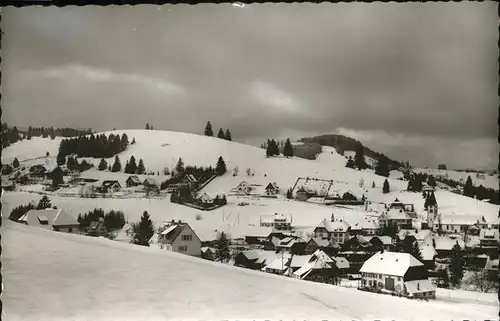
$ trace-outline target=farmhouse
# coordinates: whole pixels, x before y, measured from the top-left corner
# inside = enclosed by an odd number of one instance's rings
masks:
[[[128,187],[132,187],[141,185],[141,182],[139,177],[135,175],[132,175],[128,177],[126,181],[126,186]]]
[[[285,251],[293,254],[302,255],[304,254],[306,246],[307,243],[304,241],[295,237],[287,237],[282,239],[276,244],[275,249],[279,251]]]
[[[293,272],[292,277],[300,279],[313,280],[330,279],[340,276],[341,272],[337,267],[334,260],[321,250],[316,250],[310,257],[300,268]]]
[[[274,182],[270,182],[265,188],[265,194],[270,196],[275,195],[277,195],[279,193],[279,189],[278,185]]]
[[[238,184],[238,186],[233,191],[240,195],[249,195],[250,193],[253,189],[251,185],[247,181],[243,181]]]
[[[435,289],[427,277],[427,272],[423,264],[408,253],[401,253],[382,251],[374,255],[365,262],[360,270],[361,276],[361,288],[376,290],[377,289],[402,295],[414,297],[435,298]]]
[[[337,251],[338,253],[338,245],[334,242],[327,239],[325,239],[318,237],[313,237],[311,238],[310,238],[306,245],[305,250],[305,254],[313,254],[316,250],[320,249],[324,251],[328,254],[332,254],[331,252]]]
[[[29,226],[33,226],[37,227],[61,232],[72,233],[78,233],[79,223],[72,216],[68,214],[62,209],[49,209],[42,210],[30,210],[17,221]]]
[[[108,232],[104,224],[104,219],[102,218],[101,217],[99,221],[92,221],[89,226],[85,228],[85,231],[88,236],[92,236],[97,237],[105,235]]]
[[[116,180],[106,180],[102,182],[101,186],[99,186],[98,185],[97,190],[102,193],[116,192],[120,190],[121,188],[121,184]]]
[[[369,242],[373,247],[375,249],[380,250],[384,249],[385,250],[390,250],[394,247],[393,245],[392,238],[389,236],[372,236],[374,237],[370,237]]]
[[[158,187],[158,185],[155,179],[150,177],[146,178],[143,182],[143,186],[147,188],[150,187]]]
[[[495,229],[481,229],[480,232],[479,236],[480,244],[481,247],[498,247],[499,243],[499,233],[498,229],[494,230]]]
[[[350,228],[349,224],[341,219],[339,220],[335,220],[333,213],[330,221],[324,220],[315,228],[314,233],[314,237],[318,237],[320,238],[332,240],[336,242],[339,246],[349,239],[350,235]]]
[[[311,189],[307,188],[302,185],[297,191],[296,194],[296,199],[301,201],[305,201],[311,197],[315,196],[316,194],[316,192]]]
[[[367,219],[363,221],[355,223],[350,226],[351,228],[351,235],[355,235],[372,236],[377,234],[379,228],[378,226],[378,222],[374,220],[369,220]]]
[[[158,237],[157,241],[161,249],[164,249],[168,251],[178,252],[184,254],[199,257],[201,256],[201,241],[192,228],[186,223],[180,221],[176,222],[172,221],[170,222],[166,222],[158,228]]]
[[[263,269],[265,272],[274,274],[283,275],[287,271],[291,258],[291,254],[284,252],[279,252],[274,259],[270,260],[269,264],[266,265]]]
[[[480,222],[476,216],[468,215],[446,215],[440,214],[437,218],[433,225],[433,231],[438,231],[440,226],[443,233],[454,234],[463,233],[468,230],[474,226],[481,228],[487,228],[487,223],[483,218]]]

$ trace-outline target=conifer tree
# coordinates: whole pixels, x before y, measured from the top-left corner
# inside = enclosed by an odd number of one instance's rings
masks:
[[[204,133],[206,137],[207,136],[213,137],[213,131],[212,126],[210,121],[208,121],[206,125]]]
[[[127,159],[124,169],[124,173],[130,173],[130,165],[128,160]]]
[[[389,170],[388,159],[384,156],[382,156],[377,163],[376,167],[375,168],[375,174],[378,175],[386,177],[389,177],[390,172]]]
[[[224,159],[220,156],[217,162],[215,171],[218,176],[221,176],[225,174],[227,170],[226,165]]]
[[[131,143],[131,145],[136,144],[136,142],[135,137],[134,137]]]
[[[41,210],[45,209],[50,208],[52,207],[51,202],[51,201],[47,196],[43,196],[38,203],[36,208],[37,210]]]
[[[64,175],[62,169],[58,166],[53,170],[51,174],[52,178],[52,184],[53,186],[57,186],[61,184],[64,184]]]
[[[31,140],[33,134],[32,132],[32,128],[33,127],[29,126],[27,137],[27,140]]]
[[[146,127],[145,128],[146,130],[150,130],[150,126],[149,123],[146,123]]]
[[[51,140],[54,140],[56,136],[55,133],[54,128],[52,127],[50,127],[49,135],[50,135]]]
[[[127,173],[131,174],[135,174],[137,170],[137,166],[136,161],[134,156],[132,155],[128,163],[129,165],[129,169]]]
[[[18,168],[20,165],[19,160],[16,158],[14,158],[12,165],[14,168]]]
[[[229,129],[226,129],[225,135],[225,139],[229,141],[232,141],[232,137],[231,133]]]
[[[226,234],[223,232],[221,232],[218,237],[216,241],[216,248],[215,257],[216,261],[225,263],[229,261],[231,257],[229,247],[229,241]]]
[[[365,160],[364,152],[364,148],[362,144],[358,142],[356,145],[355,150],[355,154],[354,161],[357,169],[360,170],[366,169],[368,167]]]
[[[101,171],[103,171],[107,169],[108,165],[105,159],[103,158],[102,157],[98,166],[98,170]]]
[[[387,179],[386,178],[383,184],[383,193],[386,194],[390,192],[390,188],[389,183]]]
[[[376,188],[375,182],[373,180],[372,184],[372,188]]]
[[[184,163],[182,159],[183,158],[179,158],[175,168],[175,170],[178,175],[182,175],[185,171]]]
[[[129,144],[128,137],[126,133],[123,133],[120,141],[120,151],[123,151],[127,149],[125,148],[127,148]]]
[[[461,282],[464,275],[464,266],[465,264],[463,255],[460,247],[457,242],[453,247],[451,251],[451,260],[448,269],[450,276],[451,286],[459,286]]]
[[[133,243],[139,245],[145,246],[149,246],[149,241],[154,234],[154,228],[153,223],[147,211],[144,211],[142,216],[140,222],[133,224],[132,228],[134,236],[133,239]]]
[[[274,139],[272,139],[271,142],[271,151],[273,156],[279,156],[280,154],[279,148],[278,145]]]
[[[112,167],[112,172],[120,172],[122,168],[119,157],[118,158],[118,154],[117,156],[116,154],[114,163]]]
[[[432,187],[436,187],[436,181],[434,177],[435,176],[430,175],[428,178],[427,183],[427,185]]]
[[[347,161],[346,166],[347,168],[351,168],[353,169],[355,168],[355,164],[354,161],[351,156],[349,156]]]
[[[144,163],[142,159],[140,159],[139,163],[136,170],[136,174],[144,174],[146,171]]]
[[[271,140],[270,142],[269,138],[266,146],[266,157],[270,157],[273,156],[272,148],[271,144]]]
[[[218,138],[223,139],[225,139],[225,135],[223,130],[224,129],[220,128],[218,134]]]
[[[463,189],[463,195],[469,197],[474,197],[474,188],[470,175],[467,178],[465,185]]]
[[[289,157],[293,157],[293,149],[291,144],[290,139],[287,138],[287,139],[284,145],[283,151],[283,155],[288,158]]]

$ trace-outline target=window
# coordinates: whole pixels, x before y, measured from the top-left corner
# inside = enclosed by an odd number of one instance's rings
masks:
[[[185,241],[192,241],[192,235],[182,235],[182,240]]]
[[[178,249],[179,252],[187,252],[187,246],[179,246]]]
[[[401,277],[398,277],[398,281],[401,281]]]
[[[68,231],[70,233],[74,232],[73,231],[73,228],[69,228]]]

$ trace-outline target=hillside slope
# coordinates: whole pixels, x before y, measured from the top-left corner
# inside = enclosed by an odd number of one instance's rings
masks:
[[[428,320],[430,315],[435,320],[466,319],[493,319],[497,314],[497,306],[477,303],[451,303],[439,298],[434,302],[425,302],[361,292],[356,290],[285,278],[210,262],[173,253],[106,240],[59,233],[24,226],[6,221],[1,229],[4,249],[2,259],[3,284],[4,292],[2,298],[6,320],[155,320],[198,319],[211,320],[234,319],[331,319]]]

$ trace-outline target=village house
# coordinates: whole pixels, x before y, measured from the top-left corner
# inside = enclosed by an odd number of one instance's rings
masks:
[[[410,229],[412,226],[412,218],[402,209],[395,208],[391,208],[386,212],[382,214],[379,218],[379,226],[383,228],[387,226],[395,226],[399,229]]]
[[[209,247],[201,247],[201,258],[212,261],[216,260],[215,259],[215,257],[216,249]]]
[[[62,209],[53,209],[50,208],[42,210],[30,210],[17,221],[26,225],[31,226],[47,229],[60,232],[72,233],[77,234],[79,231],[79,224],[75,218],[68,214]]]
[[[495,221],[491,223],[490,227],[492,228],[490,229],[496,229],[497,231],[500,227],[500,217],[498,217]]]
[[[429,270],[433,270],[435,267],[435,259],[437,256],[437,252],[435,248],[432,245],[428,244],[421,244],[419,247],[422,258],[422,263],[424,264],[425,268]]]
[[[401,202],[397,197],[392,203],[388,205],[388,210],[394,209],[399,210],[401,210],[405,212],[412,218],[416,218],[417,216],[414,208],[414,204],[409,203],[405,203]]]
[[[104,180],[101,185],[97,187],[97,191],[103,193],[109,193],[118,192],[121,188],[121,184],[116,180]]]
[[[450,256],[452,248],[455,244],[459,245],[461,249],[465,249],[465,245],[462,240],[458,240],[445,236],[438,236],[436,237],[432,237],[425,240],[423,244],[432,245],[435,249],[437,253],[437,258],[445,258]]]
[[[265,194],[269,196],[273,196],[278,194],[280,190],[279,189],[278,185],[274,182],[270,182],[265,188]]]
[[[376,290],[407,296],[424,298],[435,299],[435,288],[428,278],[427,272],[423,264],[411,255],[407,253],[401,253],[382,251],[374,255],[365,262],[360,270],[361,276],[360,288]]]
[[[289,264],[292,256],[290,253],[285,252],[281,252],[276,255],[274,259],[270,260],[270,261],[263,269],[264,272],[269,273],[280,275],[284,275],[288,269]]]
[[[317,237],[334,241],[341,246],[345,242],[350,238],[350,225],[346,222],[341,219],[336,220],[333,213],[330,221],[326,220],[326,219],[321,222],[314,230],[314,237]]]
[[[339,250],[339,245],[334,242],[327,239],[325,239],[318,237],[313,237],[311,238],[310,238],[306,245],[304,252],[305,254],[309,255],[313,254],[316,250],[320,249],[324,251],[329,255],[331,255],[336,254]]]
[[[422,244],[426,239],[431,238],[432,238],[433,234],[431,230],[419,229],[403,229],[399,231],[398,235],[397,235],[400,241],[402,241],[406,238],[410,236],[414,238],[414,240],[418,242],[418,244]]]
[[[436,220],[433,225],[433,230],[438,232],[440,227],[442,233],[453,234],[458,234],[467,232],[472,234],[474,230],[473,228],[474,226],[480,229],[483,228],[487,228],[488,225],[484,219],[478,220],[477,217],[470,215],[447,215],[439,214]]]
[[[107,234],[107,228],[105,227],[104,220],[105,219],[101,218],[97,221],[92,221],[89,226],[85,228],[85,231],[86,235],[90,236],[97,237],[103,236]]]
[[[305,250],[307,243],[303,240],[296,237],[287,237],[282,239],[276,244],[275,249],[277,251],[285,251],[289,253],[297,255],[301,255],[305,254]]]
[[[237,187],[233,189],[233,193],[234,192],[239,195],[249,195],[253,189],[253,187],[247,181],[243,181],[239,183]]]
[[[499,246],[499,230],[497,229],[481,229],[479,235],[480,247],[495,247],[495,248]]]
[[[351,228],[350,234],[354,236],[357,235],[367,236],[371,236],[376,235],[379,229],[377,221],[369,219],[365,219],[364,221],[355,223],[350,226]]]
[[[161,249],[163,249],[188,255],[199,257],[201,256],[201,241],[189,224],[181,221],[176,222],[172,220],[171,222],[166,222],[158,228],[158,237],[157,242]]]
[[[262,268],[262,264],[257,262],[260,256],[259,255],[259,250],[248,250],[240,252],[234,257],[234,265],[240,267],[242,267],[255,270],[259,270]]]
[[[337,267],[334,261],[325,253],[321,250],[318,250],[309,256],[311,257],[299,268],[292,273],[292,277],[305,280],[318,281],[328,280],[332,280],[337,277],[341,276],[341,271]]]
[[[374,250],[378,251],[383,249],[389,251],[393,249],[394,247],[392,238],[389,236],[373,236],[369,238],[368,242],[372,245]]]
[[[139,177],[135,175],[131,175],[127,178],[126,183],[126,187],[132,187],[141,185],[141,182]]]
[[[205,207],[209,207],[213,205],[214,205],[214,199],[207,194],[205,193],[198,198],[197,199],[197,200],[201,205]]]
[[[296,194],[295,199],[301,201],[307,201],[307,199],[316,195],[316,192],[313,190],[302,185],[297,191]]]
[[[262,215],[260,218],[260,226],[263,227],[271,227],[276,231],[288,231],[292,229],[292,223],[293,219],[291,214],[276,213],[272,215]]]

